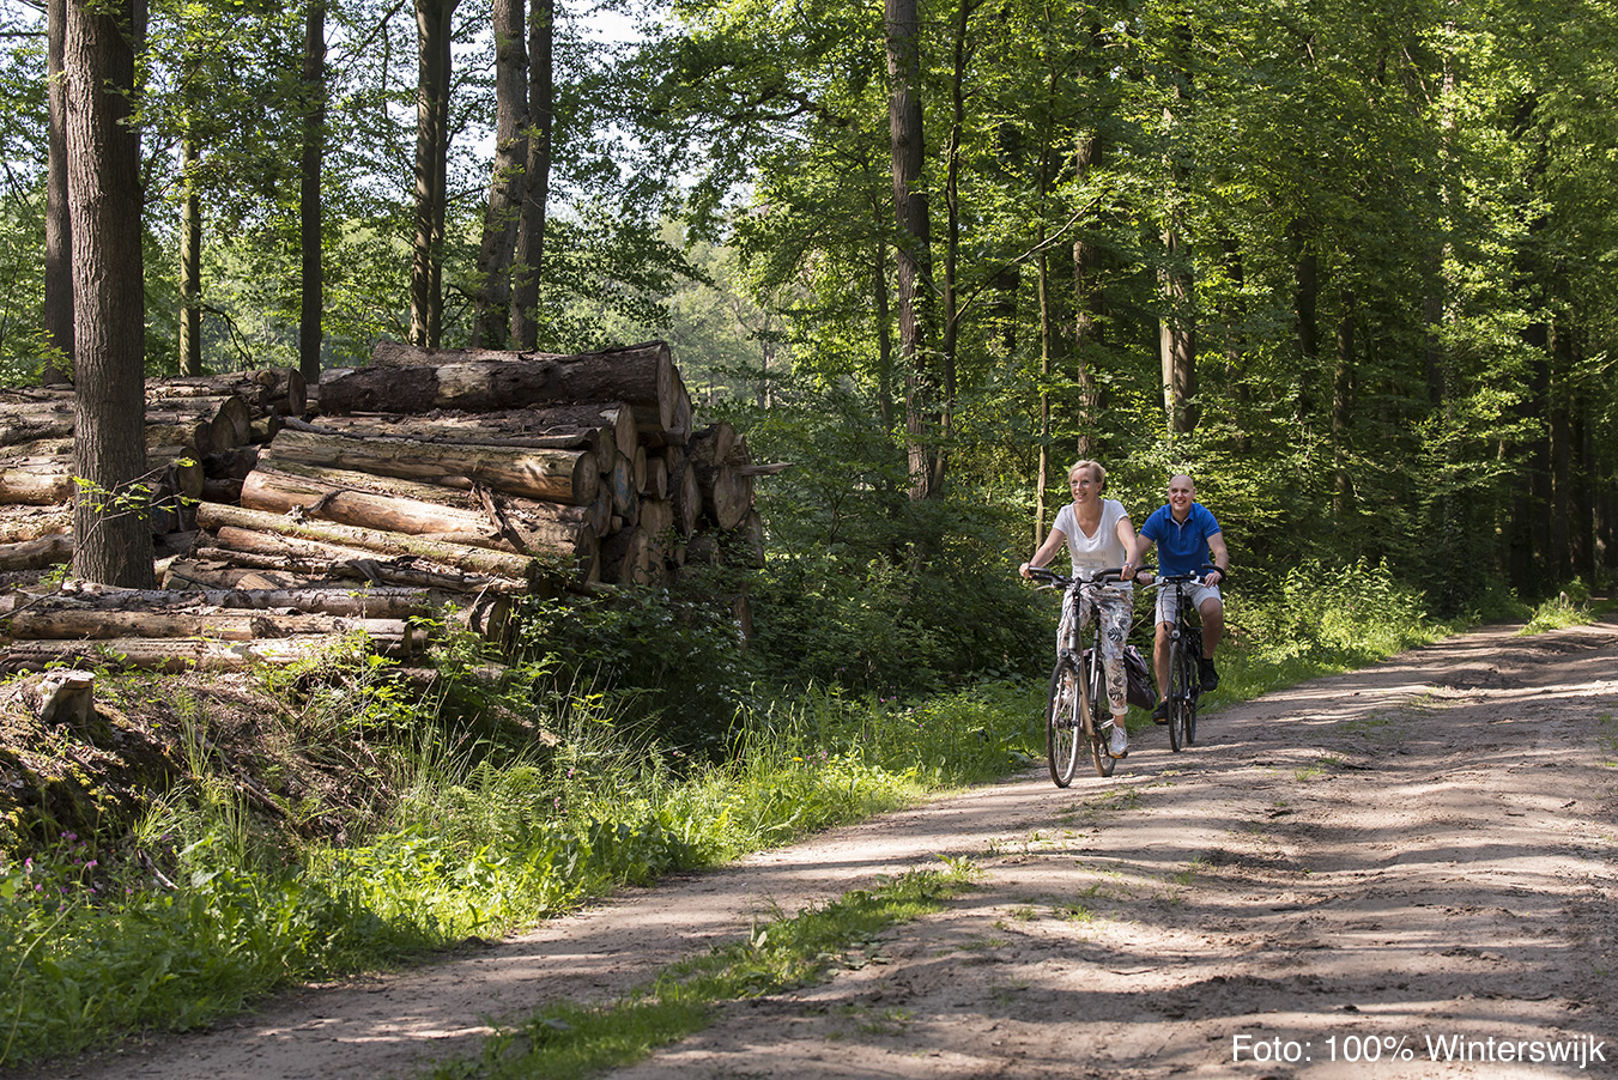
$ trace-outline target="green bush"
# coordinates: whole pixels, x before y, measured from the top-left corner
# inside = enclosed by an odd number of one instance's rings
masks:
[[[1257,599],[1233,590],[1228,617],[1240,645],[1259,654],[1279,658],[1332,659],[1377,658],[1427,639],[1431,629],[1422,592],[1395,581],[1385,562],[1372,567],[1362,560],[1346,567],[1311,560],[1289,569],[1272,590]]]
[[[653,738],[691,753],[712,756],[722,752],[725,735],[739,711],[748,705],[755,678],[749,653],[740,647],[740,633],[729,609],[715,602],[658,589],[621,588],[609,597],[525,601],[520,610],[517,654],[548,673],[552,698],[559,701],[594,693],[606,699],[604,720],[642,741]]]

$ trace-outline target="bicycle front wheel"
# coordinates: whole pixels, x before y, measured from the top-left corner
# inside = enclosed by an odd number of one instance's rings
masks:
[[[1045,721],[1048,764],[1051,778],[1058,787],[1068,787],[1076,772],[1082,727],[1078,713],[1081,696],[1079,668],[1069,659],[1064,658],[1057,663],[1051,676]]]
[[[1175,643],[1170,672],[1169,713],[1169,734],[1171,749],[1177,753],[1194,742],[1195,698],[1197,690],[1195,661],[1186,640]]]
[[[1117,760],[1111,756],[1108,746],[1109,736],[1102,726],[1102,703],[1105,699],[1105,678],[1098,642],[1092,642],[1092,647],[1086,655],[1085,672],[1082,689],[1080,716],[1083,731],[1088,738],[1093,764],[1099,776],[1108,778],[1113,774]]]

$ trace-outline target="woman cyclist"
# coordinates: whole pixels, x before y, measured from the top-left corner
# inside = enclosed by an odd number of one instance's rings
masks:
[[[1048,536],[1030,559],[1019,567],[1020,576],[1029,577],[1031,568],[1045,567],[1066,542],[1075,580],[1088,580],[1095,570],[1121,566],[1126,581],[1080,592],[1079,626],[1091,616],[1090,605],[1093,597],[1107,690],[1112,716],[1108,753],[1116,759],[1127,755],[1128,741],[1125,723],[1127,685],[1123,654],[1133,614],[1133,585],[1129,583],[1139,563],[1138,541],[1129,517],[1120,502],[1102,497],[1106,484],[1106,470],[1095,460],[1083,460],[1074,464],[1068,472],[1073,502],[1059,512]],[[1058,632],[1058,650],[1071,642],[1078,628],[1071,624],[1072,605],[1064,603],[1062,623]]]

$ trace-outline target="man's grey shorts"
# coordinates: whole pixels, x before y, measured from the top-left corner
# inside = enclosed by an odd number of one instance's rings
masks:
[[[1176,602],[1178,592],[1171,587],[1159,588],[1156,603],[1156,619],[1159,624],[1176,622],[1177,614]],[[1217,586],[1207,586],[1192,582],[1183,587],[1186,594],[1199,611],[1206,600],[1211,599],[1222,605],[1222,598]]]

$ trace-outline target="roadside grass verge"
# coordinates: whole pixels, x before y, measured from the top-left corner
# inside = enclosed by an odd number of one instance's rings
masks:
[[[912,703],[822,689],[772,697],[754,688],[720,736],[719,761],[695,761],[618,718],[612,698],[587,692],[506,689],[493,708],[559,736],[554,748],[455,731],[443,704],[404,693],[375,657],[290,674],[268,689],[299,704],[261,722],[285,724],[284,739],[329,750],[333,760],[386,775],[389,798],[339,839],[316,840],[273,827],[245,801],[239,775],[221,767],[199,716],[184,777],[133,829],[84,839],[67,832],[26,859],[0,857],[0,1066],[63,1055],[137,1033],[192,1029],[280,986],[390,965],[474,937],[494,937],[564,911],[625,883],[645,883],[673,870],[703,867],[1017,770],[1042,756],[1043,679],[988,681]],[[1350,670],[1458,629],[1428,617],[1421,595],[1394,582],[1385,567],[1300,567],[1263,601],[1234,590],[1229,598],[1230,644],[1219,651],[1222,682],[1210,705],[1242,700],[1319,675]],[[322,810],[286,801],[284,818],[306,820]],[[1047,655],[1028,658],[1030,668],[1044,669]]]
[[[1216,706],[1248,700],[1313,678],[1352,671],[1418,645],[1430,643],[1458,631],[1468,620],[1445,622],[1430,617],[1422,592],[1396,582],[1384,563],[1373,567],[1362,562],[1344,568],[1311,563],[1292,569],[1269,596],[1251,601],[1237,587],[1227,598],[1227,644],[1218,649],[1219,689],[1203,697],[1205,705]]]
[[[1525,636],[1592,623],[1618,609],[1618,603],[1609,598],[1605,599],[1592,597],[1590,590],[1580,578],[1575,577],[1555,595],[1541,602],[1519,634]]]
[[[214,775],[200,755],[191,774],[131,832],[110,839],[64,835],[26,860],[0,859],[0,1063],[7,1066],[71,1053],[136,1033],[193,1029],[279,986],[389,965],[473,937],[495,937],[561,912],[624,883],[645,883],[669,871],[714,865],[821,829],[913,803],[932,792],[995,778],[1028,761],[1027,689],[1012,683],[987,684],[909,705],[815,690],[738,717],[729,734],[734,753],[721,763],[701,763],[618,730],[605,699],[584,694],[546,703],[563,743],[553,752],[473,753],[429,734],[436,721],[362,663],[321,714],[302,716],[304,728],[343,732],[354,760],[386,758],[399,794],[368,835],[352,843],[313,842],[265,832],[229,778]]]
[[[825,904],[755,926],[748,938],[670,966],[614,1003],[598,1006],[559,1002],[491,1036],[478,1056],[438,1064],[429,1074],[435,1080],[504,1080],[525,1077],[571,1080],[632,1063],[707,1026],[719,1005],[811,985],[836,966],[860,962],[848,956],[887,928],[941,909],[943,901],[969,887],[971,870],[962,864],[943,871],[913,871],[868,890],[855,890]]]

